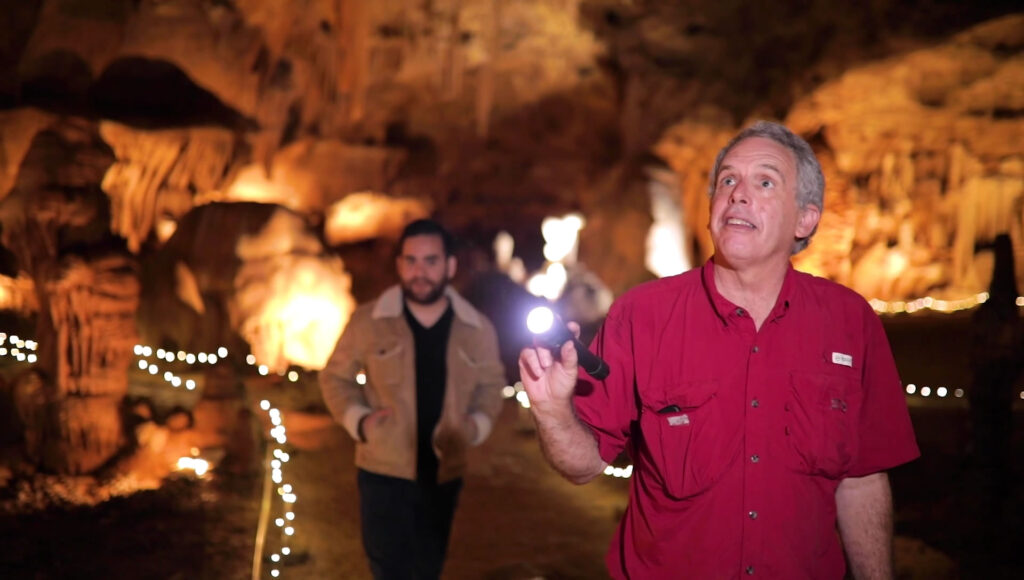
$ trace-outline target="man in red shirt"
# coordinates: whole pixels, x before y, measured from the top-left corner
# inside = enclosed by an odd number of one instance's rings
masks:
[[[717,253],[701,268],[634,288],[615,302],[592,346],[612,370],[603,382],[577,374],[577,353],[569,340],[556,355],[544,348],[527,348],[520,355],[520,369],[546,457],[568,480],[583,484],[596,476],[625,449],[634,461],[629,504],[611,545],[606,563],[614,578],[844,578],[847,556],[854,578],[892,578],[892,504],[886,470],[919,456],[896,367],[880,321],[862,297],[837,284],[793,270],[789,257],[804,248],[817,228],[823,205],[824,177],[809,145],[783,126],[761,121],[737,135],[719,154],[712,172],[710,229]]]

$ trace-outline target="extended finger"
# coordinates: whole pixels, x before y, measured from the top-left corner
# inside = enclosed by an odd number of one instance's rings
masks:
[[[520,354],[519,361],[520,371],[521,375],[528,376],[533,379],[539,378],[543,373],[543,369],[538,358],[537,348],[527,347],[522,350]]]

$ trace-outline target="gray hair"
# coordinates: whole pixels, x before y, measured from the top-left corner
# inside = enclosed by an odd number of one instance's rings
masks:
[[[710,176],[709,195],[714,195],[719,171],[724,157],[737,145],[744,140],[757,137],[769,139],[785,147],[793,153],[796,162],[797,176],[796,201],[801,210],[811,204],[823,212],[823,203],[825,182],[821,167],[809,144],[803,139],[781,124],[765,121],[759,121],[737,134],[718,154]],[[798,239],[795,243],[792,254],[796,254],[805,248],[817,230],[817,224],[807,237]]]

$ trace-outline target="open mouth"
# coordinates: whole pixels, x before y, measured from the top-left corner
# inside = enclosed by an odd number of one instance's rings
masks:
[[[736,226],[740,226],[752,229],[756,229],[754,225],[751,222],[738,218],[731,217],[726,219],[726,225]]]

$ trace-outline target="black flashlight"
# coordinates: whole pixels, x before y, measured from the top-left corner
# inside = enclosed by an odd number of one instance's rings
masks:
[[[571,339],[578,354],[579,366],[592,377],[599,380],[606,378],[611,371],[605,361],[593,353],[576,338],[568,328],[552,310],[545,306],[539,306],[530,311],[527,317],[527,327],[535,336],[540,344],[550,350],[557,357],[562,345]]]

